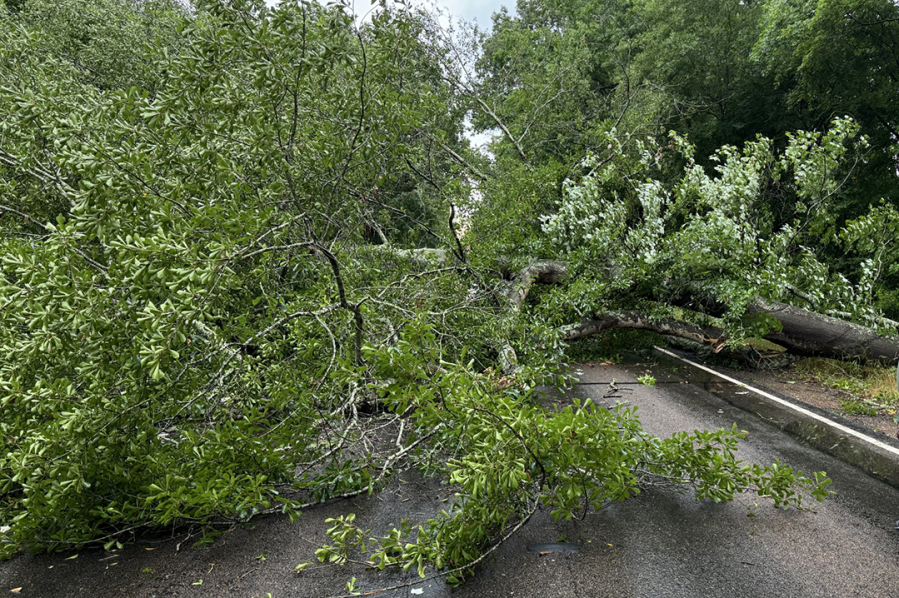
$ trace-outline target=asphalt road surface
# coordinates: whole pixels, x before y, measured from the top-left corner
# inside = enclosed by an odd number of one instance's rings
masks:
[[[737,425],[750,433],[739,449],[742,459],[766,464],[777,458],[805,471],[827,470],[837,494],[811,511],[780,511],[746,494],[727,504],[702,503],[669,489],[653,489],[574,522],[554,522],[547,512],[540,512],[462,587],[451,589],[437,579],[375,595],[381,597],[635,597],[899,597],[899,491],[828,455],[807,446],[694,384],[685,383],[662,369],[656,370],[657,386],[636,384],[635,375],[644,372],[644,366],[580,366],[582,384],[565,396],[547,396],[546,401],[567,402],[574,396],[607,403],[624,400],[638,407],[638,414],[648,432],[664,436],[676,431]],[[51,555],[22,556],[0,565],[0,595],[20,587],[19,596],[111,598],[169,596],[267,598],[312,598],[346,593],[346,582],[354,576],[362,593],[410,581],[415,577],[373,572],[355,566],[311,568],[299,576],[293,572],[297,563],[314,560],[314,550],[325,542],[326,518],[355,511],[359,522],[376,533],[404,518],[426,517],[441,507],[450,490],[408,474],[380,495],[331,504],[306,511],[294,525],[282,517],[269,517],[221,537],[209,549],[193,549],[183,536],[144,538],[121,551],[107,553],[97,549]],[[527,550],[528,545],[561,541],[579,544],[580,552],[543,555]],[[618,391],[612,394],[608,385],[614,378]]]
[[[622,400],[635,404],[646,431],[665,437],[676,431],[728,427],[734,423],[750,433],[738,452],[745,461],[765,463],[778,459],[804,471],[828,471],[837,494],[814,507],[815,511],[778,510],[747,495],[727,504],[701,503],[670,490],[649,490],[634,499],[612,505],[580,522],[558,523],[542,512],[515,538],[499,549],[493,564],[483,569],[472,583],[452,592],[457,597],[501,596],[632,597],[873,597],[899,596],[899,531],[894,528],[899,516],[899,491],[817,450],[803,446],[787,434],[698,387],[656,370],[657,386],[636,385],[635,375],[647,369],[637,366],[594,367],[580,366],[582,383],[570,395],[607,403]],[[564,556],[538,556],[526,551],[527,544],[562,540],[581,544],[582,552]],[[604,398],[613,379],[620,390],[613,397]]]

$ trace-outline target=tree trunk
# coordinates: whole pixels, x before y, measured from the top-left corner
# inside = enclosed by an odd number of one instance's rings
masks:
[[[748,314],[766,314],[776,318],[782,327],[780,331],[767,333],[764,338],[781,346],[794,355],[887,364],[896,363],[899,358],[899,335],[880,335],[873,329],[834,317],[778,302],[758,298],[749,305]],[[564,338],[570,341],[616,328],[642,329],[701,343],[716,353],[724,348],[727,338],[725,330],[714,327],[700,327],[688,322],[672,319],[653,319],[638,311],[617,311],[599,314],[562,330]],[[514,309],[520,309],[527,297],[530,288],[534,283],[557,284],[566,280],[568,272],[566,263],[539,259],[521,270],[508,294]],[[682,297],[677,303],[682,306],[699,307],[706,313],[720,317],[727,307],[695,290],[692,295]]]
[[[622,328],[648,330],[664,335],[669,335],[682,338],[708,346],[715,352],[722,348],[726,340],[723,329],[713,327],[699,327],[689,323],[673,319],[651,319],[641,312],[635,311],[620,311],[607,313],[597,317],[563,329],[563,336],[565,340],[570,341],[600,333],[611,329]]]
[[[781,303],[757,299],[748,307],[751,314],[767,314],[776,318],[782,325],[782,331],[768,333],[764,338],[785,347],[789,351],[797,355],[823,357],[845,360],[856,360],[886,364],[895,363],[899,358],[899,336],[880,336],[875,330],[830,316]]]
[[[549,260],[537,260],[528,265],[519,272],[512,284],[507,295],[516,310],[520,309],[526,299],[533,284],[537,282],[544,284],[560,284],[567,279],[568,265],[564,262]]]

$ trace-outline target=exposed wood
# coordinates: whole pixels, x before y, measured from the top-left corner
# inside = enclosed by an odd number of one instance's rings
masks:
[[[538,282],[544,284],[559,284],[565,281],[568,275],[568,267],[566,262],[547,260],[537,260],[522,269],[516,277],[507,295],[515,309],[520,309],[526,300],[532,286]]]

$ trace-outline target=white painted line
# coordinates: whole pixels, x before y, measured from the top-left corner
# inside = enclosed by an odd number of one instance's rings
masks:
[[[858,438],[868,443],[899,457],[899,449],[878,440],[811,411],[793,404],[760,389],[755,388],[740,381],[702,365],[683,358],[667,350],[654,346],[659,352],[714,375],[729,382],[733,383],[775,402],[791,410],[820,421],[826,425]]]

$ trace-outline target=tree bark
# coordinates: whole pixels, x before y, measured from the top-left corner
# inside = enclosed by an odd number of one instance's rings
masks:
[[[699,327],[689,323],[673,319],[651,319],[641,312],[637,311],[620,311],[606,313],[599,316],[568,327],[563,329],[563,338],[568,341],[572,341],[609,330],[623,328],[647,330],[661,334],[679,337],[708,346],[715,352],[724,346],[726,339],[723,329],[712,327]]]
[[[777,302],[756,299],[749,307],[750,314],[767,314],[776,318],[782,325],[782,331],[768,333],[764,338],[782,346],[792,353],[799,355],[890,364],[899,360],[899,336],[881,336],[873,329],[833,317]]]
[[[518,274],[508,292],[507,296],[515,309],[519,310],[526,300],[532,286],[538,282],[544,284],[560,284],[567,279],[568,265],[564,262],[549,260],[537,260],[522,269]]]
[[[513,312],[517,313],[523,305],[529,294],[531,287],[538,282],[545,284],[559,284],[567,280],[568,270],[567,263],[553,260],[537,260],[525,267],[518,273],[505,294],[511,305]],[[518,360],[514,347],[510,344],[506,344],[500,348],[498,358],[501,370],[506,376],[513,376],[518,370]]]
[[[776,319],[783,329],[768,333],[763,338],[782,346],[791,354],[807,357],[822,357],[885,364],[893,364],[899,361],[899,336],[878,334],[874,329],[834,317],[778,302],[758,298],[750,304],[747,311],[752,315],[766,314]],[[616,311],[597,315],[562,330],[563,337],[570,341],[617,328],[643,329],[700,343],[717,352],[724,348],[727,339],[726,330],[714,327],[700,327],[688,322],[672,319],[653,319],[638,311]],[[565,281],[569,272],[564,262],[538,260],[521,270],[508,294],[514,309],[520,309],[527,297],[531,286],[536,283],[557,284]],[[699,306],[707,314],[718,316],[725,314],[726,306],[696,290],[676,301],[678,305],[695,308]]]

